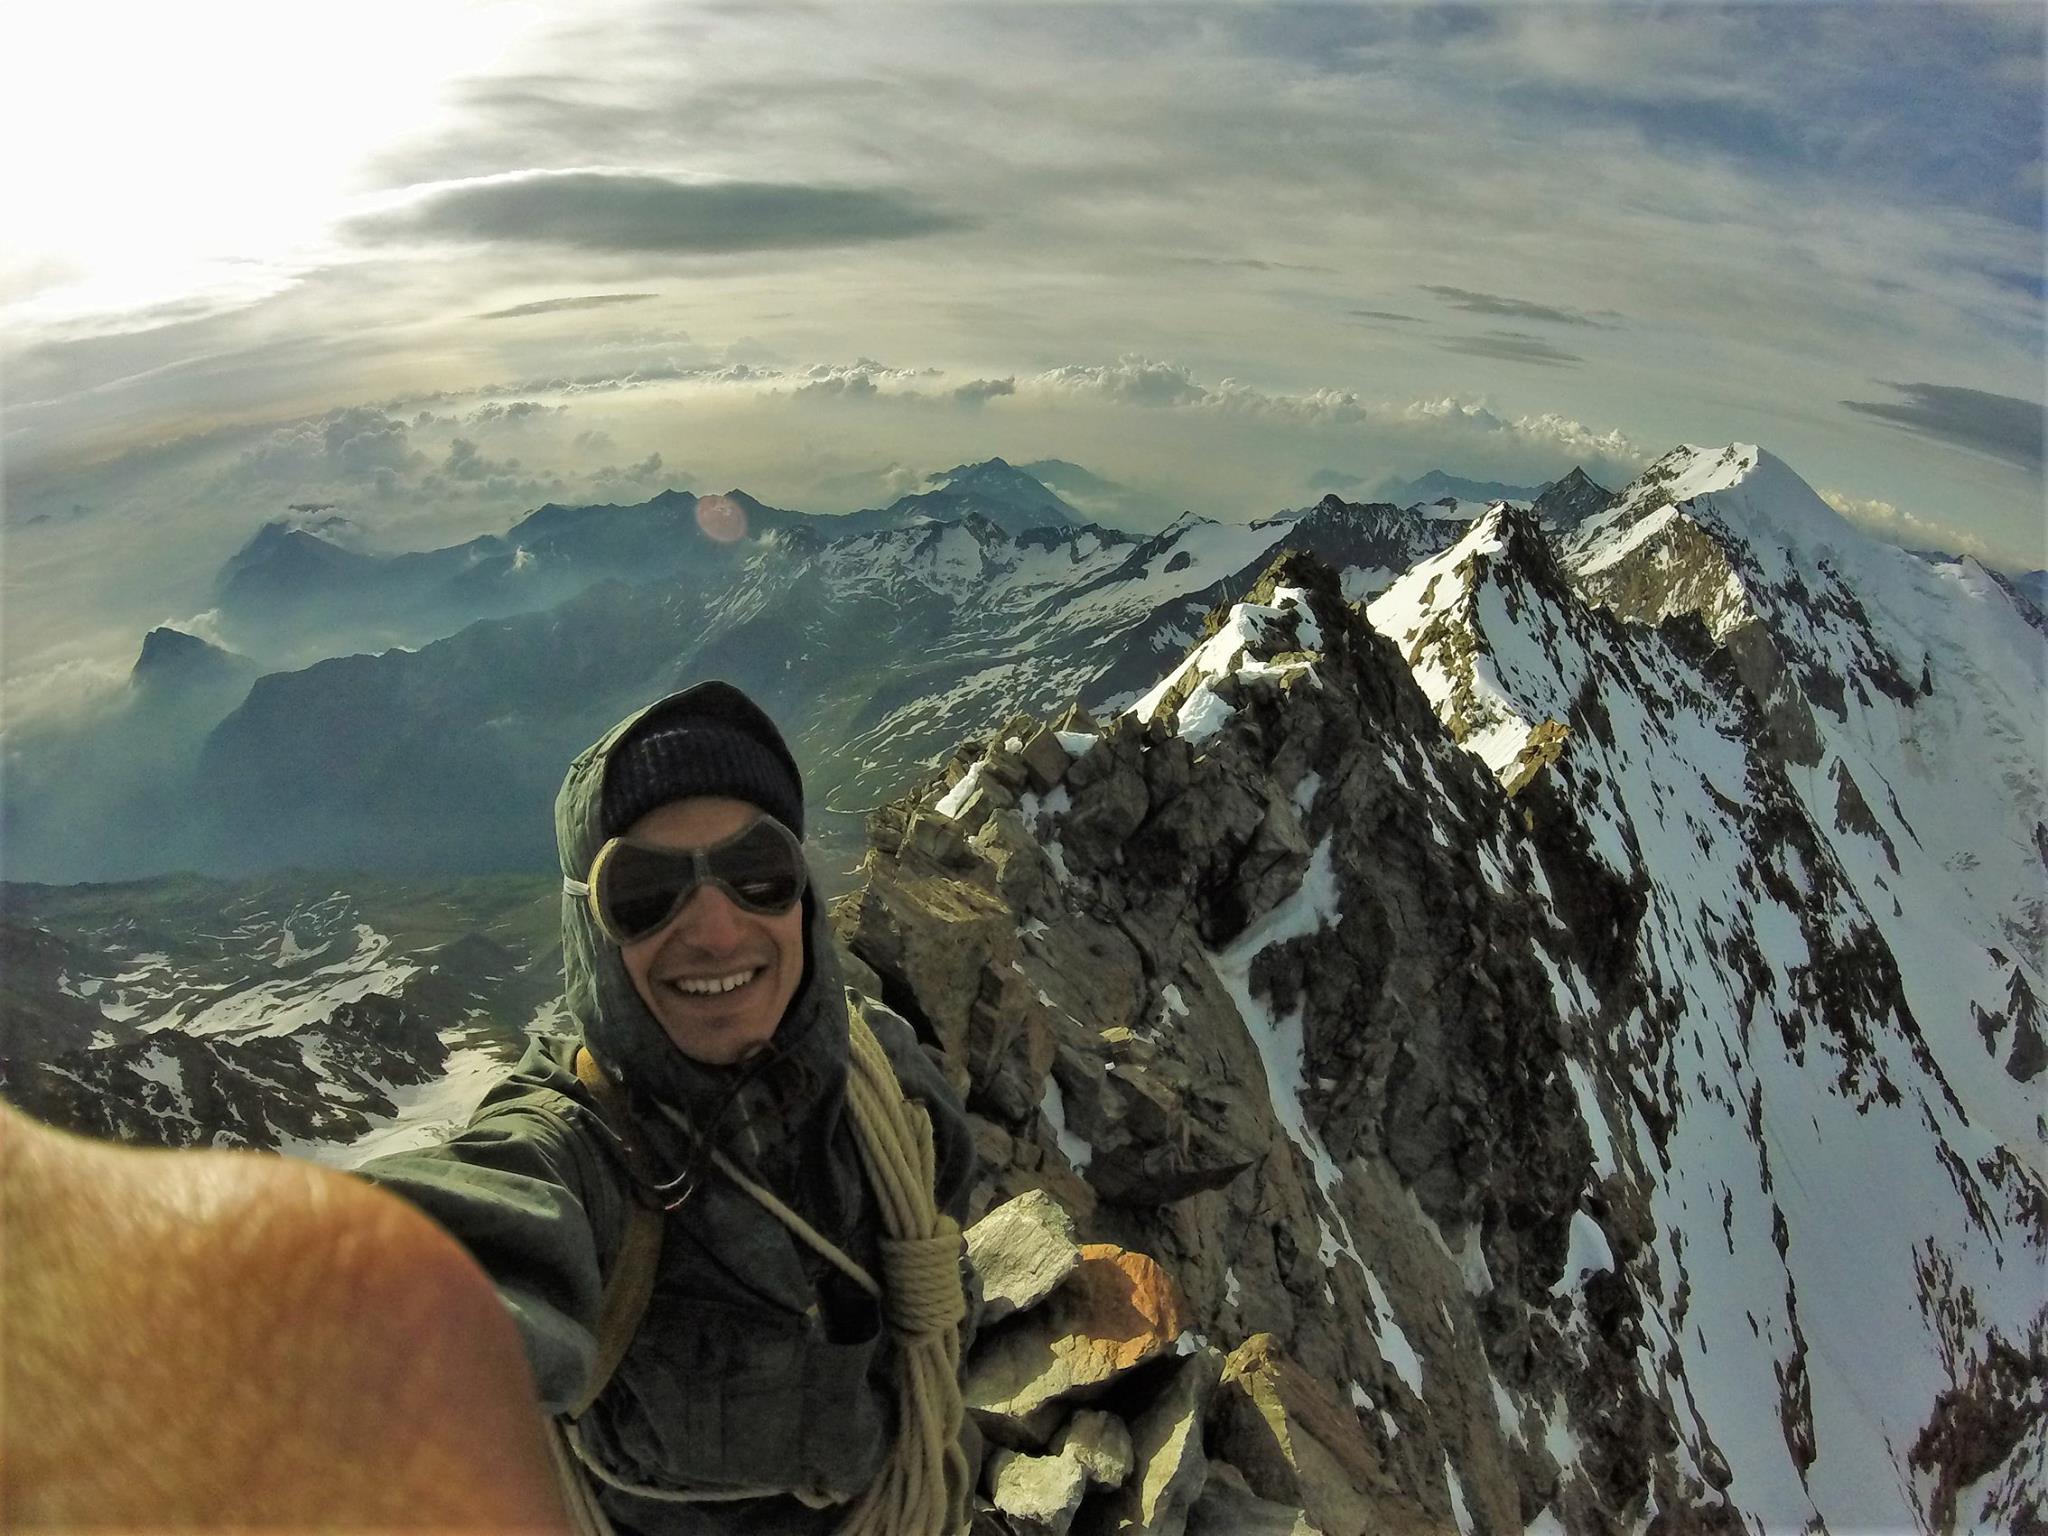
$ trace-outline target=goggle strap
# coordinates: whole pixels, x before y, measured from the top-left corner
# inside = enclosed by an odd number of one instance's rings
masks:
[[[626,941],[615,932],[607,920],[600,894],[600,887],[603,867],[618,845],[617,839],[606,841],[593,860],[586,882],[575,882],[583,888],[577,893],[583,896],[592,918],[601,933],[613,942],[623,945]]]

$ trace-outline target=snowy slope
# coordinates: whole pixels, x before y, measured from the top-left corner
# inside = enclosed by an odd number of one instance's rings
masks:
[[[249,887],[181,878],[108,887],[1,887],[15,993],[0,1038],[0,1079],[10,1099],[59,1123],[145,1145],[252,1145],[347,1162],[347,1144],[361,1136],[466,1116],[491,1073],[522,1049],[522,1024],[559,986],[530,960],[537,886],[532,882],[475,882],[425,893],[351,879],[347,890],[300,876]],[[45,993],[61,1015],[18,1000],[29,987]]]
[[[1579,959],[1557,956],[1557,999],[1595,1045],[1582,1065],[1626,1111],[1608,1127],[1655,1214],[1655,1369],[1691,1418],[1694,1462],[1725,1464],[1730,1498],[1774,1529],[1819,1517],[1836,1529],[1908,1527],[1928,1502],[1909,1456],[1941,1393],[1962,1385],[1996,1347],[2039,1337],[2048,1287],[2039,1137],[2022,1112],[2029,1090],[1986,1063],[1971,994],[1986,992],[1982,945],[1953,943],[1955,887],[1935,860],[1873,861],[1870,838],[1836,815],[1837,797],[1819,766],[1783,759],[1731,659],[1695,627],[1643,628],[1589,608],[1564,579],[1534,525],[1496,513],[1451,551],[1418,567],[1371,607],[1372,621],[1400,647],[1447,725],[1529,804],[1553,885],[1615,884],[1641,894],[1630,968],[1646,985],[1619,1019]],[[1765,475],[1717,519],[1717,545],[1742,526],[1791,528],[1821,587],[1865,553],[1797,497],[1767,461]],[[1779,598],[1800,580],[1797,556],[1783,546],[1700,570],[1666,611],[1704,607],[1728,632],[1742,623],[1757,574]],[[1576,574],[1613,572],[1634,556],[1655,562],[1685,513],[1637,504],[1575,547]],[[1819,622],[1800,622],[1783,647],[1797,657],[1828,653],[1852,680],[1883,634],[1838,599]],[[1951,760],[1950,794],[1987,812],[2007,785]],[[1995,1470],[2016,1487],[2038,1476],[2039,1442],[2018,1446]],[[1910,704],[1850,682],[1867,728]],[[1984,616],[1924,615],[1928,649]],[[1679,495],[1716,480],[1705,473],[1668,482]],[[1867,773],[1873,752],[1868,731],[1850,761]]]
[[[2048,638],[2032,626],[2008,590],[1971,561],[1936,566],[1859,533],[1774,456],[1746,444],[1718,452],[1682,447],[1658,462],[1609,513],[1585,525],[1564,547],[1565,568],[1588,594],[1632,619],[1693,612],[1733,651],[1758,694],[1776,693],[1772,728],[1801,799],[1866,900],[1900,966],[1911,1006],[1929,1020],[1960,1020],[1956,1028],[1928,1028],[1939,1058],[1971,1111],[2006,1139],[2048,1139],[2032,1078],[2048,1060],[2033,1015],[2042,996],[2048,916]]]

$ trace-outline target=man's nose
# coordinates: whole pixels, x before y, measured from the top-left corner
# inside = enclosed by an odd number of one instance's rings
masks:
[[[736,947],[743,935],[740,909],[722,890],[708,883],[701,886],[688,898],[676,918],[673,933],[690,946],[721,953]]]

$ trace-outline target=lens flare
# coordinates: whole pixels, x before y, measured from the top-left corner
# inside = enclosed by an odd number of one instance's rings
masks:
[[[745,537],[748,531],[748,519],[744,508],[729,495],[716,494],[699,497],[696,507],[696,521],[705,536],[719,543],[733,543]]]

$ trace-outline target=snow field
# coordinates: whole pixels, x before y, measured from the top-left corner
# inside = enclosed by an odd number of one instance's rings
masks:
[[[1625,1166],[1648,1172],[1664,1298],[1647,1321],[1677,1354],[1679,1374],[1666,1383],[1688,1441],[1710,1434],[1735,1474],[1729,1495],[1773,1529],[1821,1515],[1838,1528],[1912,1526],[1910,1482],[1898,1463],[1948,1378],[1921,1310],[1912,1257],[1929,1243],[1964,1271],[1984,1314],[2016,1338],[2048,1289],[2038,1251],[1976,1221],[1957,1185],[1992,1147],[1926,1073],[1897,1017],[1866,1019],[1867,1055],[1850,1084],[1844,1050],[1813,1012],[1807,987],[1819,943],[1840,944],[1874,922],[1898,956],[1909,999],[1922,1020],[1945,1023],[1944,1066],[1967,1102],[1997,1107],[2001,1134],[2038,1136],[1998,1068],[1961,1023],[1958,996],[2001,1002],[2013,968],[1990,961],[1969,882],[1996,859],[1939,862],[1921,849],[1938,826],[1944,851],[1977,845],[2011,813],[1982,799],[1984,778],[1953,758],[1973,739],[1962,705],[1915,720],[1910,752],[1897,724],[1912,713],[1885,695],[1851,703],[1852,742],[1823,710],[1817,719],[1893,840],[1903,868],[1894,874],[1874,839],[1835,830],[1833,782],[1820,770],[1791,778],[1822,838],[1824,869],[1778,839],[1757,840],[1743,819],[1756,794],[1744,730],[1706,682],[1645,630],[1622,657],[1497,567],[1475,586],[1461,577],[1493,540],[1485,527],[1395,584],[1369,612],[1406,653],[1439,617],[1477,631],[1476,660],[1454,673],[1431,646],[1413,657],[1418,680],[1441,711],[1462,682],[1485,726],[1464,741],[1497,770],[1513,760],[1516,731],[1564,711],[1590,680],[1607,711],[1614,745],[1575,735],[1559,771],[1574,788],[1599,855],[1625,877],[1642,869],[1651,886],[1639,960],[1662,1016],[1633,1020],[1621,1059],[1654,1098],[1668,1057],[1676,1122],[1661,1157],[1638,1113],[1621,1158],[1583,1063],[1570,1076],[1603,1176]],[[1719,466],[1693,464],[1668,488],[1679,497],[1709,494],[1731,524],[1773,527],[1792,492],[1770,466],[1741,495],[1722,497],[1758,459],[1740,446]],[[1781,1377],[1798,1363],[1801,1338],[1817,1460],[1801,1474],[1780,1423]],[[1804,562],[1856,560],[1853,529],[1803,503],[1783,520],[1805,544]],[[1623,532],[1578,568],[1603,569],[1671,523],[1669,507],[1631,525],[1621,512],[1604,521]],[[1576,1218],[1567,1284],[1613,1259],[1596,1224]],[[1915,837],[1891,800],[1911,775],[1941,804]],[[1578,979],[1552,963],[1552,989],[1569,1013],[1587,1013]],[[1793,570],[1795,558],[1776,544],[1758,559],[1768,577]],[[1767,869],[1791,888],[1797,909],[1781,905],[1761,879]],[[1872,1096],[1880,1072],[1902,1095],[1896,1108]],[[1837,637],[1826,651],[1846,667],[1854,650]],[[1882,618],[1895,648],[1915,630]],[[1690,1281],[1686,1313],[1674,1311],[1680,1278]],[[2009,773],[1990,777],[1996,796],[2013,790]],[[1916,627],[1941,639],[1938,619]]]

